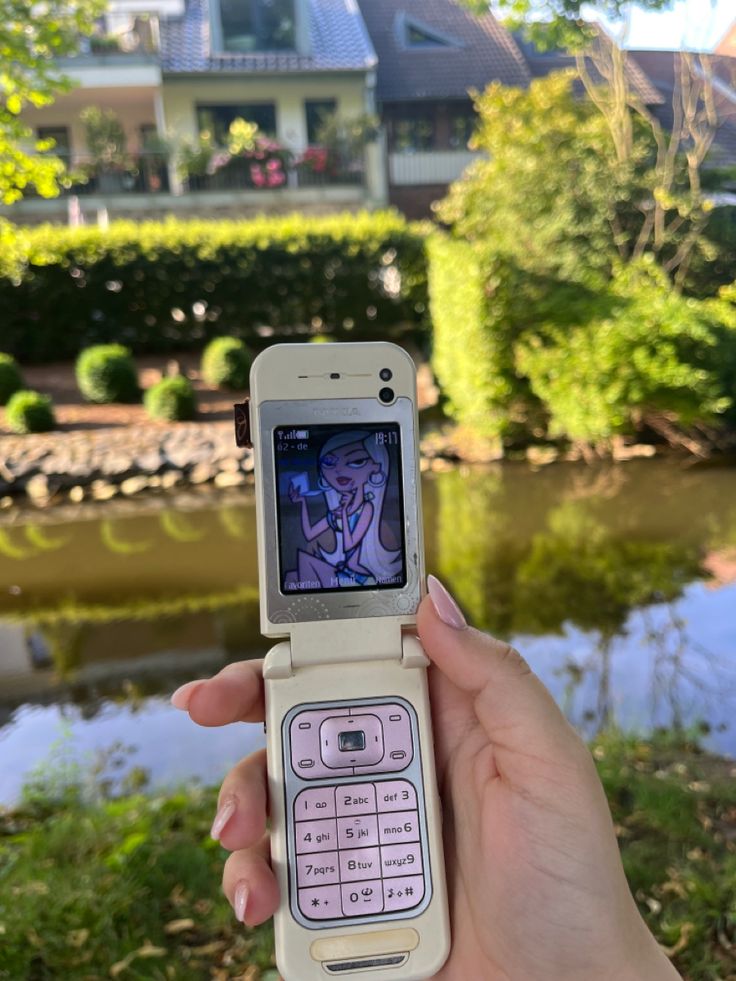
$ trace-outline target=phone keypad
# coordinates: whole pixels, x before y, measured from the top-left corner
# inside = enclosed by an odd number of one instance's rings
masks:
[[[416,789],[409,780],[399,779],[305,789],[294,800],[294,817],[298,905],[302,914],[309,919],[334,919],[408,910],[417,907],[424,897],[425,882]]]

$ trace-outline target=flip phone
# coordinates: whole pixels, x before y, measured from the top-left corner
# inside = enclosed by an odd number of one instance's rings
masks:
[[[272,859],[282,898],[275,919],[276,962],[285,981],[316,981],[328,976],[350,979],[370,972],[383,981],[419,981],[435,975],[447,957],[450,943],[441,826],[426,675],[427,659],[413,630],[424,579],[414,362],[401,348],[388,343],[276,344],[255,358],[251,371],[249,413],[255,463],[261,631],[268,638],[285,638],[267,654],[264,667]]]

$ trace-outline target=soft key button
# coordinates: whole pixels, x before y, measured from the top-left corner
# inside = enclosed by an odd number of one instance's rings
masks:
[[[377,809],[379,813],[412,809],[416,809],[417,805],[416,791],[412,784],[404,780],[393,780],[376,783]]]
[[[325,719],[332,718],[337,722],[349,716],[349,709],[324,709],[299,712],[291,722],[289,734],[291,750],[291,764],[295,773],[303,779],[311,780],[329,776],[353,776],[353,766],[344,762],[340,768],[326,766],[323,762],[320,753],[320,727]]]
[[[357,776],[370,770],[379,773],[404,770],[411,762],[414,754],[410,719],[408,711],[397,703],[371,705],[370,710],[380,721],[382,726],[384,749],[382,758],[368,767],[356,762],[354,772]]]
[[[298,795],[294,803],[294,813],[296,822],[321,818],[331,818],[336,816],[335,803],[335,787],[321,787],[303,791]]]
[[[320,730],[320,749],[322,762],[332,769],[347,766],[372,766],[380,761],[384,754],[384,742],[381,722],[375,714],[365,714],[346,717],[329,718],[322,723]]]
[[[324,820],[296,822],[295,829],[296,850],[298,854],[320,852],[337,848],[337,828],[335,819],[324,819]]]

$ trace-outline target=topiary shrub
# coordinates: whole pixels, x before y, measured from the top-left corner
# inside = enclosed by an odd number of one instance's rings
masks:
[[[251,358],[249,351],[241,340],[233,337],[218,337],[211,341],[205,349],[201,363],[201,375],[206,384],[212,387],[230,390],[241,390],[248,387]]]
[[[56,422],[51,398],[36,391],[21,389],[11,396],[6,407],[6,422],[8,427],[12,432],[20,434],[45,432],[55,428]]]
[[[187,421],[195,418],[197,413],[196,396],[193,388],[189,380],[183,376],[179,376],[164,378],[146,391],[144,395],[144,403],[146,411],[151,418],[168,421]]]
[[[77,360],[75,368],[77,383],[82,394],[88,401],[96,403],[110,403],[115,402],[130,403],[139,401],[140,395],[136,368],[129,349],[119,344],[107,344],[93,346],[82,351]]]
[[[13,357],[7,354],[0,353],[0,405],[5,405],[10,397],[15,393],[23,388],[23,380],[17,363]]]

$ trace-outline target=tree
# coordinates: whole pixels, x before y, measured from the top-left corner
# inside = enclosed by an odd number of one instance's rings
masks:
[[[0,0],[0,202],[8,204],[20,199],[30,185],[44,197],[56,196],[64,173],[63,162],[49,153],[54,141],[34,139],[32,131],[20,116],[27,106],[39,107],[53,102],[57,93],[70,90],[71,83],[59,66],[58,59],[76,51],[81,37],[92,33],[95,19],[105,9],[103,0],[45,0],[37,5],[24,0]]]

